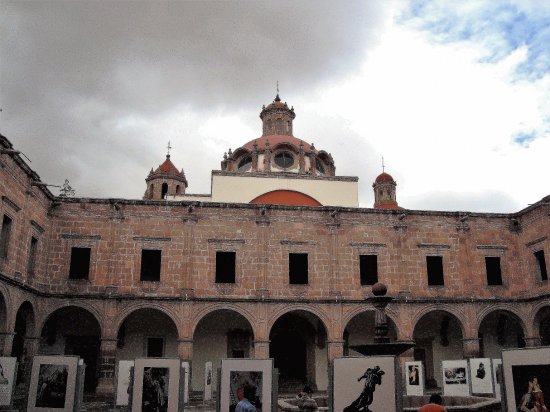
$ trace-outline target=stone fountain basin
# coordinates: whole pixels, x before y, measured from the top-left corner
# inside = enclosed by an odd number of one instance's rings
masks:
[[[493,398],[470,396],[443,396],[443,404],[448,411],[459,412],[501,412],[501,402]],[[429,395],[422,396],[403,396],[403,412],[411,412],[416,411],[423,405],[429,402]]]

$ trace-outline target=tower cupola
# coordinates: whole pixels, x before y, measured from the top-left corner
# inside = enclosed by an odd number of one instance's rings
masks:
[[[396,200],[396,183],[392,176],[385,172],[383,172],[376,178],[374,184],[373,182],[373,187],[375,198],[374,208],[381,209],[400,209]]]
[[[293,107],[289,108],[286,102],[283,103],[280,98],[278,92],[272,103],[267,106],[263,106],[260,114],[263,124],[263,132],[262,136],[275,135],[286,135],[293,136],[293,131],[292,124],[295,117],[294,109]]]
[[[166,156],[166,160],[155,170],[151,169],[149,174],[145,180],[147,184],[147,189],[142,199],[159,200],[165,199],[169,196],[179,196],[185,194],[185,189],[189,186],[183,170],[179,171],[171,161],[169,152],[170,146],[168,144],[168,152]]]

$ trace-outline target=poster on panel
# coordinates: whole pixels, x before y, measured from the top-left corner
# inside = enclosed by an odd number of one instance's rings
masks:
[[[375,356],[373,357],[353,357],[335,358],[333,368],[333,411],[360,412],[366,411],[379,412],[394,412],[398,410],[398,381],[396,365],[396,358],[392,356]]]
[[[220,399],[220,412],[233,412],[239,403],[246,405],[250,404],[254,406],[257,412],[270,412],[272,409],[272,393],[273,359],[222,359],[221,368]]]
[[[492,396],[494,393],[493,379],[491,362],[491,358],[472,358],[468,360],[469,364],[470,381],[472,394],[483,394]]]
[[[0,406],[11,406],[12,403],[15,386],[17,370],[17,357],[0,357]]]
[[[468,365],[466,360],[447,360],[442,362],[443,387],[445,396],[470,396],[467,369]]]
[[[51,411],[68,412],[73,411],[75,404],[76,385],[79,357],[75,356],[35,356],[33,360],[27,407],[27,412],[46,412]]]
[[[210,401],[212,398],[212,379],[213,367],[212,362],[206,362],[205,365],[205,371],[204,375],[205,379],[204,384],[204,401]]]
[[[134,360],[122,360],[118,362],[117,377],[117,383],[116,402],[116,406],[123,406],[128,405],[129,401],[129,397],[131,374],[131,369],[134,365]]]
[[[405,371],[406,393],[408,395],[413,395],[422,396],[424,393],[424,373],[423,366],[421,361],[416,361],[412,362],[405,362]]]
[[[502,361],[506,399],[507,411],[512,412],[520,410],[539,411],[545,412],[550,408],[545,403],[545,394],[548,399],[550,392],[550,347],[540,347],[536,348],[512,349],[502,351]]]
[[[156,358],[142,358],[135,360],[134,368],[133,381],[132,411],[137,412],[176,412],[180,410],[180,359]]]
[[[493,380],[495,388],[494,393],[495,393],[494,397],[499,400],[501,399],[502,387],[501,376],[502,378],[502,372],[499,376],[498,371],[499,367],[502,368],[502,359],[492,359],[492,368]]]

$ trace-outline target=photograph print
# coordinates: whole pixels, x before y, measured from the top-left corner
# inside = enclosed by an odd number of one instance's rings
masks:
[[[473,358],[469,360],[470,378],[472,393],[479,394],[493,394],[494,390],[493,386],[493,382],[491,362],[491,358]]]
[[[536,348],[504,349],[502,352],[502,367],[504,379],[504,389],[506,407],[508,412],[515,412],[519,411],[526,412],[549,412],[548,398],[550,391],[550,347],[534,347]]]
[[[0,406],[10,406],[12,401],[12,396],[14,388],[15,377],[15,373],[17,369],[17,359],[14,357],[0,357]]]
[[[520,365],[512,366],[513,383],[516,402],[520,411],[549,412],[549,406],[544,402],[545,395],[550,398],[550,364],[548,365]]]
[[[338,358],[334,360],[333,395],[333,410],[347,412],[388,412],[397,410],[395,368],[395,356],[379,356],[377,357],[352,357]]]
[[[407,395],[415,395],[419,396],[423,395],[424,391],[424,383],[422,361],[413,361],[411,362],[405,362],[405,375],[406,391]]]
[[[36,399],[35,406],[43,408],[64,408],[67,393],[68,373],[68,365],[50,364],[41,364],[39,369],[38,382],[36,393]]]
[[[253,411],[262,412],[262,371],[230,371],[230,403],[229,410],[230,412]]]
[[[145,367],[143,371],[142,398],[142,412],[168,412],[169,385],[169,368],[161,367]]]
[[[220,390],[220,412],[259,412],[263,411],[270,412],[272,409],[272,397],[273,359],[257,359],[242,358],[238,359],[222,359],[221,365]]]
[[[470,392],[467,370],[468,365],[466,360],[447,360],[442,362],[442,368],[444,391],[444,395],[468,396]]]

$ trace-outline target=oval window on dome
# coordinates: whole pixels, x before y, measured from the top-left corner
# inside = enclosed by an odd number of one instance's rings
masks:
[[[252,157],[250,156],[246,156],[239,162],[237,171],[240,172],[245,172],[249,170],[250,170],[252,163]]]
[[[284,169],[290,168],[294,163],[294,159],[292,155],[288,152],[284,151],[276,154],[274,158],[274,161],[276,165]]]

